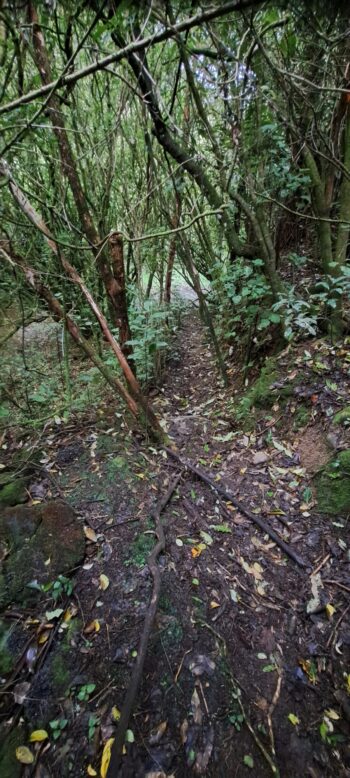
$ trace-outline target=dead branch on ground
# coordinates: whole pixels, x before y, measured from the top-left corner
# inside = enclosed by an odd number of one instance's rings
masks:
[[[189,470],[205,483],[217,491],[225,500],[233,505],[244,515],[248,518],[268,535],[284,552],[288,556],[301,567],[308,567],[308,564],[267,524],[258,516],[254,514],[235,498],[233,494],[212,479],[211,477],[204,473],[190,462],[182,458],[170,448],[165,447],[165,450],[168,454],[179,462],[181,466]]]
[[[153,588],[150,603],[146,615],[136,658],[129,686],[127,690],[122,709],[117,732],[111,751],[111,758],[106,778],[116,778],[120,766],[122,751],[129,722],[135,703],[141,679],[150,636],[157,609],[160,592],[161,579],[160,570],[157,564],[157,558],[165,548],[165,537],[160,518],[162,512],[171,498],[182,476],[182,472],[172,481],[165,495],[150,512],[155,524],[155,532],[158,540],[149,557],[147,563],[153,579]]]

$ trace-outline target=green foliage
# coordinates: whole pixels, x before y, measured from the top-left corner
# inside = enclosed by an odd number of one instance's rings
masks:
[[[144,384],[148,383],[154,378],[158,378],[162,371],[166,357],[169,352],[172,337],[176,330],[178,323],[178,318],[183,306],[182,301],[176,301],[170,306],[160,305],[152,300],[146,300],[137,304],[136,300],[130,308],[130,324],[133,337],[129,342],[133,350],[132,358],[135,364],[136,371],[139,381]]]
[[[210,298],[219,317],[219,329],[226,340],[230,342],[242,338],[242,327],[249,329],[253,322],[258,330],[264,330],[271,324],[277,324],[280,320],[280,316],[267,305],[271,296],[271,290],[262,269],[263,263],[259,258],[248,263],[239,257],[233,264],[217,262],[214,267],[214,271]]]
[[[56,719],[49,722],[49,725],[52,731],[52,736],[54,740],[56,740],[60,738],[64,729],[65,729],[68,723],[67,719],[63,717],[58,718],[60,719]]]

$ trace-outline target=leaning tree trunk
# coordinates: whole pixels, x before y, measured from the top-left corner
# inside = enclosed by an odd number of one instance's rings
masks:
[[[96,264],[104,285],[109,303],[111,319],[114,325],[118,327],[118,321],[125,321],[125,312],[126,298],[120,292],[119,279],[115,277],[112,271],[110,259],[105,246],[101,246],[101,240],[91,214],[84,191],[81,184],[76,163],[69,140],[62,111],[58,97],[54,93],[49,101],[48,109],[53,131],[57,140],[63,174],[68,181],[79,217],[82,229],[96,259]],[[28,17],[32,26],[33,36],[33,56],[43,85],[50,83],[52,79],[50,63],[43,34],[40,26],[36,9],[33,3],[28,1]],[[119,335],[122,344],[124,332]],[[121,302],[123,308],[119,308]]]
[[[54,255],[58,258],[64,270],[71,279],[80,289],[100,325],[102,333],[115,355],[126,380],[130,393],[135,401],[139,416],[144,426],[154,438],[163,442],[165,435],[152,408],[143,394],[140,386],[119,344],[111,333],[105,318],[94,299],[76,270],[63,255],[42,218],[35,210],[22,191],[14,181],[7,166],[2,162],[0,166],[0,175],[6,177],[11,194],[25,215],[45,237],[46,241]]]

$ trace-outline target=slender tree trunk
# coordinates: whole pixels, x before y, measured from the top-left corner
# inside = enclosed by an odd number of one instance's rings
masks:
[[[57,140],[60,156],[63,175],[68,180],[84,234],[91,246],[93,254],[96,258],[96,264],[108,296],[111,318],[114,325],[118,328],[118,322],[124,320],[124,311],[119,309],[119,304],[122,299],[119,289],[119,279],[115,278],[110,265],[110,259],[107,254],[106,248],[100,246],[101,241],[90,211],[84,191],[81,184],[77,166],[71,147],[66,129],[65,122],[58,97],[54,94],[50,100],[48,108],[53,130]],[[29,0],[28,5],[28,15],[33,31],[33,56],[43,84],[48,84],[52,80],[50,63],[46,48],[43,34],[39,24],[37,11],[33,3]]]
[[[90,342],[84,338],[78,326],[70,316],[66,314],[64,308],[51,291],[49,287],[43,283],[38,271],[26,264],[25,260],[17,255],[12,250],[8,251],[3,248],[4,242],[0,247],[0,253],[4,259],[21,270],[29,287],[35,291],[39,298],[45,302],[55,319],[60,320],[64,323],[70,335],[78,346],[90,359],[96,366],[112,389],[118,393],[123,399],[134,417],[138,419],[139,413],[138,408],[136,403],[119,379],[114,375],[100,358]]]
[[[164,294],[164,302],[168,305],[170,305],[171,299],[171,291],[172,277],[176,253],[177,234],[176,234],[171,237],[167,264]],[[176,193],[175,213],[172,220],[172,225],[175,230],[179,226],[181,214],[181,200],[180,195]]]
[[[180,145],[169,127],[169,123],[163,118],[154,87],[154,83],[149,74],[149,70],[145,53],[140,51],[137,55],[130,53],[127,58],[137,80],[139,89],[152,120],[154,133],[159,143],[169,155],[189,173],[202,191],[211,207],[218,210],[223,207],[223,199],[211,182],[198,161],[194,159],[193,151]],[[237,235],[231,218],[223,208],[221,219],[224,226],[226,239],[231,253],[242,256],[252,257],[255,253],[254,247],[242,244]],[[125,42],[120,35],[114,32],[111,36],[118,46],[124,46]]]
[[[345,264],[349,237],[350,209],[350,102],[347,102],[347,109],[344,132],[343,145],[344,149],[343,158],[343,163],[348,175],[343,174],[343,178],[340,191],[339,219],[344,222],[339,225],[335,248],[334,257],[336,264],[334,271],[338,275],[341,266]]]
[[[1,166],[0,171],[7,179],[11,194],[25,215],[44,236],[51,250],[58,259],[66,273],[81,290],[96,318],[101,328],[102,333],[109,344],[118,361],[128,385],[130,392],[138,407],[140,420],[154,438],[163,441],[165,436],[163,431],[155,414],[142,392],[139,384],[120,346],[111,333],[106,320],[92,296],[77,272],[63,255],[43,220],[29,202],[24,194],[13,180],[10,173]]]
[[[324,272],[331,275],[333,256],[331,226],[329,220],[329,209],[327,205],[325,187],[314,158],[309,148],[305,146],[303,152],[304,159],[310,176],[313,188],[313,201],[315,214],[319,219],[317,226],[321,264]]]
[[[129,324],[126,287],[124,260],[123,245],[122,236],[118,233],[113,233],[109,238],[110,253],[114,278],[118,287],[115,291],[115,298],[119,312],[119,319],[117,323],[119,331],[119,339],[122,350],[126,357],[130,357],[132,353],[132,347],[128,343],[131,339],[131,333]]]

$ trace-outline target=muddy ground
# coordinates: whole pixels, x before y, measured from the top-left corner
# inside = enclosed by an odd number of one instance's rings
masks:
[[[229,389],[224,389],[195,311],[185,317],[162,385],[152,391],[154,406],[162,416],[178,453],[206,471],[217,483],[224,484],[253,514],[265,520],[304,562],[303,568],[287,557],[250,519],[192,474],[184,470],[175,494],[162,515],[166,541],[165,553],[160,556],[161,593],[134,715],[130,721],[121,776],[205,776],[224,778],[280,774],[284,778],[350,776],[349,724],[350,696],[349,524],[346,517],[318,513],[312,477],[338,449],[347,446],[347,430],[333,431],[331,416],[349,400],[349,366],[347,350],[312,342],[287,351],[278,358],[278,374],[258,411],[235,414],[242,387],[237,368],[231,367]],[[1,776],[71,776],[100,775],[103,745],[115,735],[153,586],[146,560],[156,540],[150,510],[180,469],[175,460],[155,448],[124,420],[110,395],[105,394],[97,413],[81,415],[65,424],[48,425],[40,439],[41,463],[27,488],[34,504],[62,498],[73,508],[86,541],[85,556],[65,576],[55,601],[52,587],[24,605],[12,603],[2,615],[3,678],[0,708],[3,747]],[[15,758],[16,748],[27,745],[35,761],[24,767]],[[30,732],[43,729],[49,734],[41,743],[29,743]],[[53,542],[60,543],[59,526]]]

